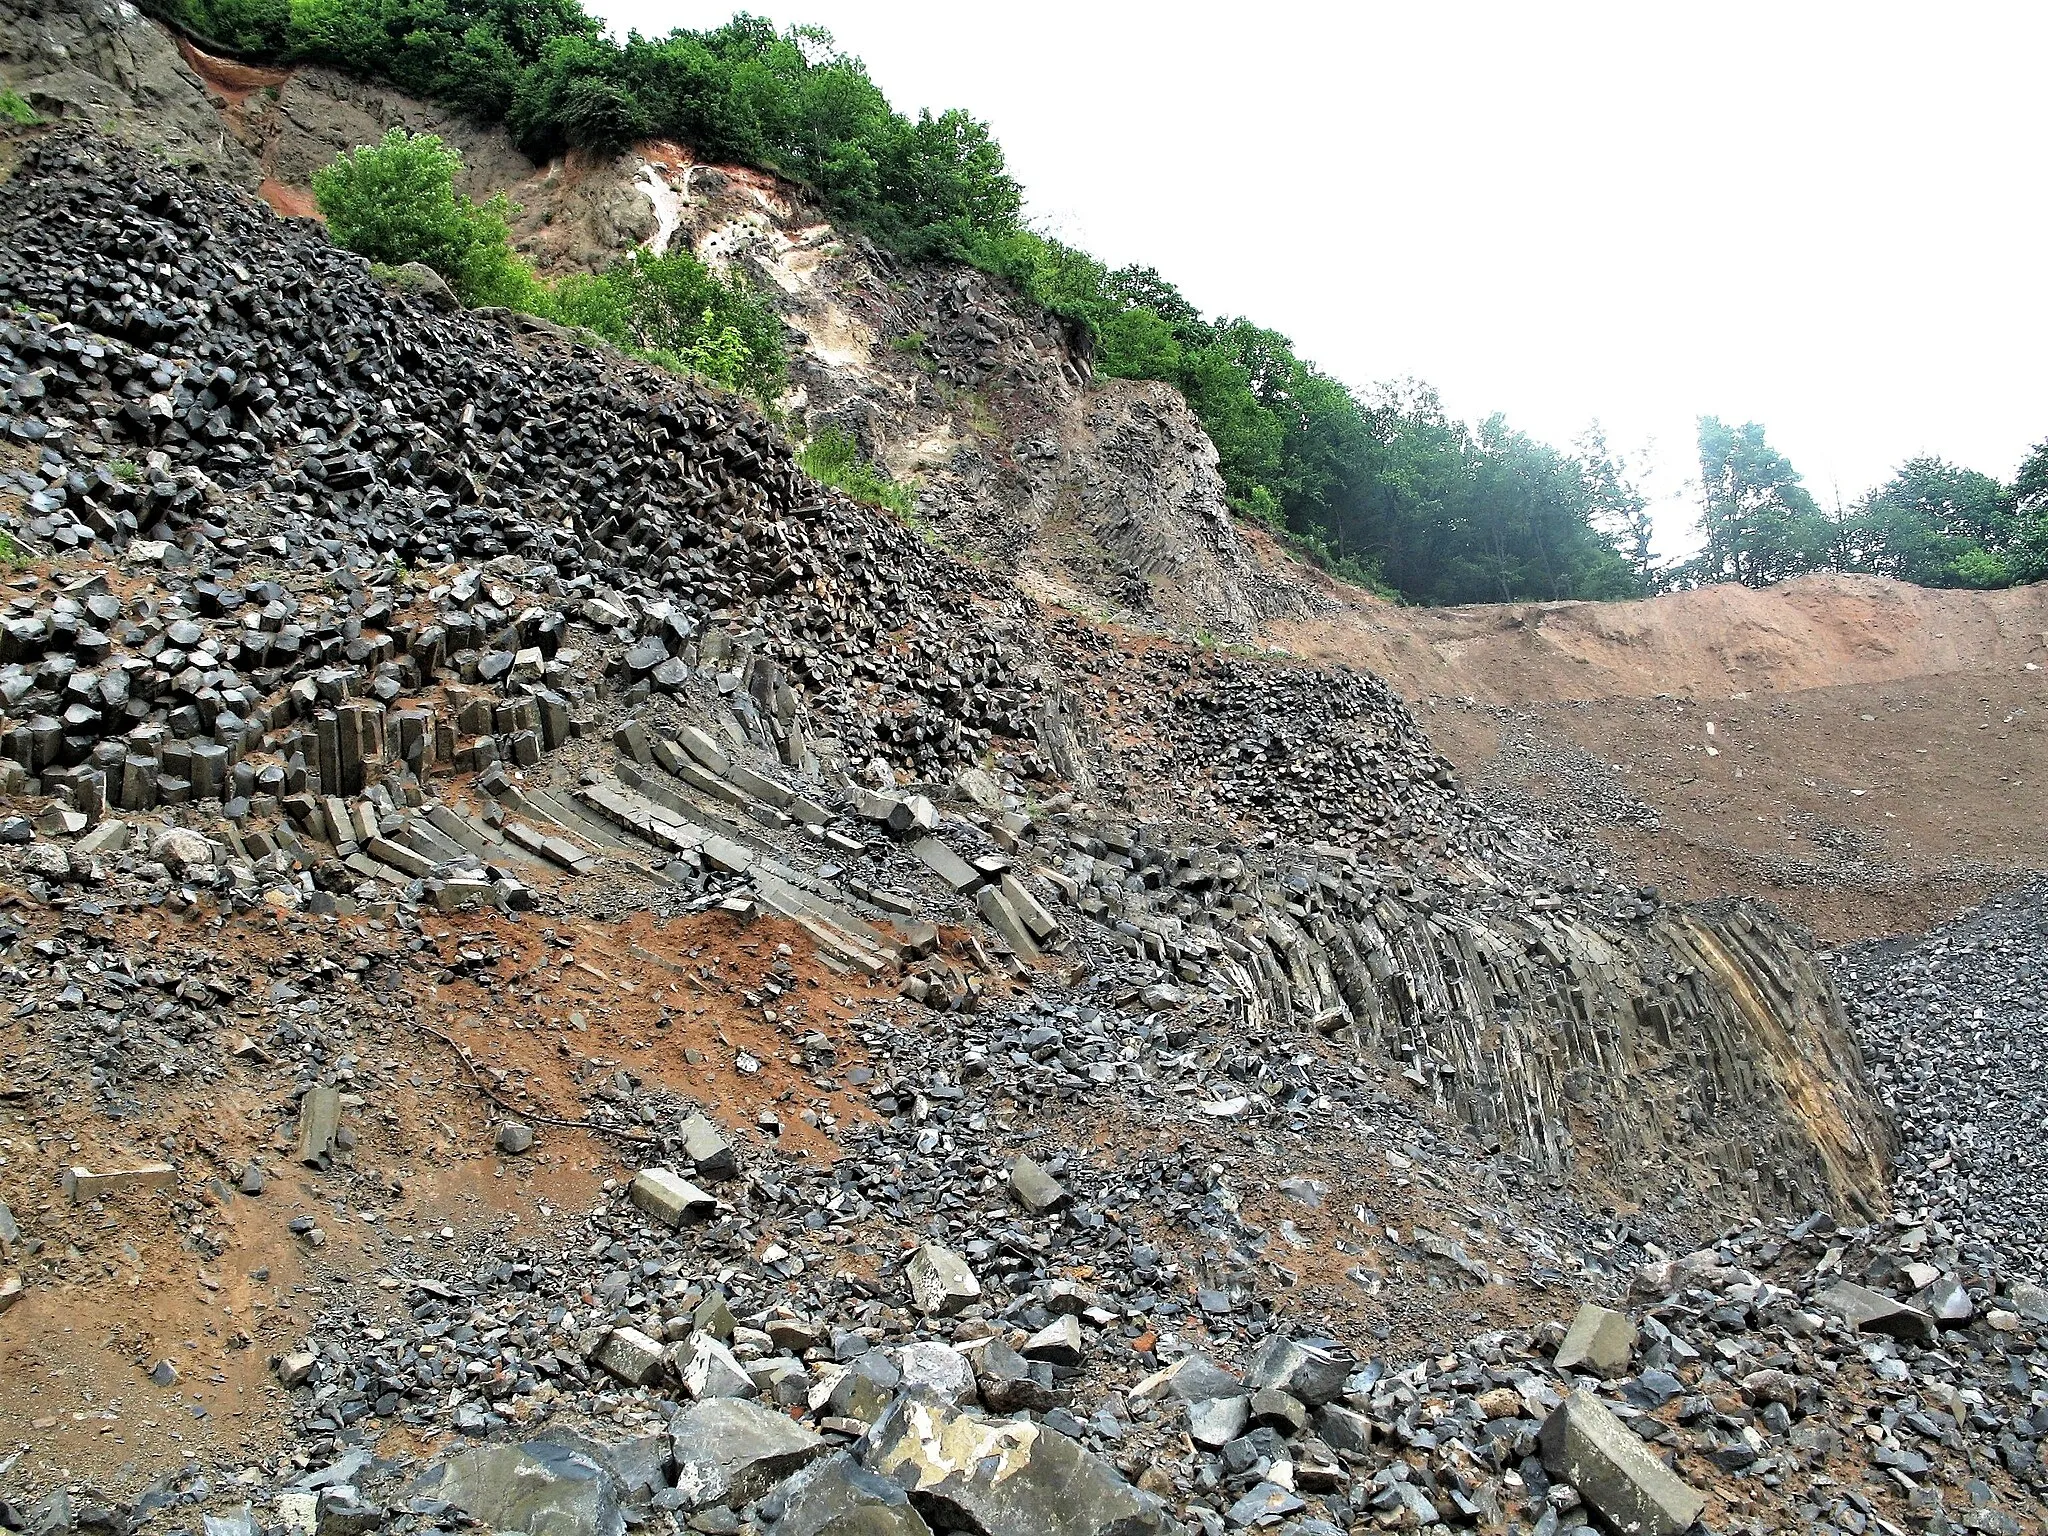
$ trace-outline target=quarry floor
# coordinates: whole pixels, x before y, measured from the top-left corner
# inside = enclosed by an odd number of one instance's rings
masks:
[[[2048,865],[2048,594],[2032,587],[2000,592],[1928,591],[1868,577],[1818,576],[1763,591],[1724,586],[1624,604],[1528,604],[1431,610],[1398,608],[1331,586],[1342,607],[1330,618],[1271,626],[1267,639],[1311,660],[1371,668],[1394,681],[1435,743],[1472,787],[1569,835],[1594,838],[1612,854],[1612,867],[1676,900],[1738,895],[1768,898],[1825,944],[1926,931]]]

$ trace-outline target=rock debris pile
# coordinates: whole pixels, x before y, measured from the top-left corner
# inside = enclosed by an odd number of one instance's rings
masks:
[[[242,1231],[267,1224],[303,1285],[206,1332],[222,1372],[258,1357],[283,1444],[244,1466],[194,1462],[112,1509],[28,1441],[35,1495],[0,1505],[8,1529],[333,1536],[482,1524],[544,1536],[655,1530],[958,1533],[1610,1529],[2013,1530],[2042,1487],[2048,1392],[2040,1297],[1943,1206],[1885,1225],[1890,1124],[1871,1104],[1835,993],[1798,938],[1758,908],[1670,909],[1474,806],[1383,683],[1226,653],[1114,643],[802,477],[777,433],[740,405],[508,315],[440,311],[236,194],[69,129],[22,138],[0,213],[0,515],[28,553],[0,612],[0,956],[15,1004],[0,1096],[22,1133],[0,1169],[0,1312],[37,1318],[131,1264],[123,1222],[146,1225],[217,1289]],[[392,1215],[461,1142],[534,1200],[519,1216],[410,1228]],[[123,1340],[150,1390],[176,1391],[198,1359]]]
[[[2048,968],[2043,890],[2036,885],[1997,900],[1923,937],[1862,946],[1837,956],[1835,969],[1879,1095],[1897,1117],[1900,1147],[1894,1198],[1900,1210],[1948,1223],[1994,1251],[2016,1272],[2048,1279],[2042,1239],[2048,1232],[2048,1185],[2044,1185],[2039,1136],[2048,1119]]]

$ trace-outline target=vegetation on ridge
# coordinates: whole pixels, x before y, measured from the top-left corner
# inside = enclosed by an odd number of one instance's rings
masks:
[[[1651,568],[1645,497],[1596,427],[1567,451],[1532,439],[1496,415],[1475,426],[1452,418],[1432,390],[1413,382],[1356,391],[1297,355],[1289,339],[1242,318],[1206,317],[1152,267],[1115,269],[1026,225],[1021,193],[989,128],[962,110],[905,117],[826,32],[741,14],[717,28],[614,40],[576,0],[145,0],[203,40],[277,60],[314,62],[389,82],[506,129],[536,158],[578,148],[606,154],[648,137],[676,138],[705,159],[757,165],[804,185],[838,220],[911,257],[963,260],[999,276],[1088,335],[1103,375],[1169,381],[1183,392],[1217,446],[1231,506],[1341,574],[1426,603],[1636,595],[1673,582],[1766,581],[1811,568],[1868,569],[1935,584],[1994,585],[2037,578],[2048,565],[2043,499],[1990,480],[1934,461],[1915,461],[1854,509],[1827,516],[1769,458],[1760,427],[1702,429],[1702,555],[1672,572]],[[522,288],[532,274],[498,264],[494,244],[448,274],[460,291],[545,312],[559,304],[615,343],[716,376],[722,367],[760,395],[779,377],[779,339],[772,356],[744,310],[744,290],[708,293],[706,306],[676,306],[667,293],[704,279],[623,265],[585,287]],[[489,205],[465,217],[481,229],[495,217]],[[2029,472],[2048,479],[2048,461],[2038,450]]]
[[[656,256],[635,252],[598,274],[577,274],[551,284],[541,279],[508,243],[509,205],[502,195],[480,206],[455,190],[461,155],[436,137],[393,128],[378,145],[357,148],[314,174],[312,188],[333,240],[382,264],[422,263],[441,274],[467,305],[502,305],[589,330],[616,347],[671,369],[690,372],[772,404],[786,370],[780,319],[738,276],[720,277],[687,251]]]
[[[2011,485],[1931,456],[1914,457],[1859,501],[1829,513],[1820,506],[1788,459],[1771,445],[1756,422],[1732,427],[1709,415],[1698,422],[1703,550],[1668,575],[1667,585],[1693,585],[1727,580],[1758,587],[1815,570],[1886,575],[1921,586],[1990,588],[2029,583],[2048,577],[2048,441],[2035,446]]]
[[[198,37],[277,60],[315,62],[382,79],[487,121],[502,121],[527,152],[544,157],[572,147],[606,153],[650,135],[678,139],[704,158],[758,165],[804,185],[840,220],[904,255],[963,260],[998,275],[1090,336],[1103,374],[1168,381],[1182,389],[1217,444],[1231,505],[1342,573],[1426,602],[1629,594],[1642,588],[1642,552],[1639,498],[1602,444],[1560,453],[1495,419],[1475,429],[1450,418],[1432,392],[1413,386],[1359,395],[1298,357],[1286,338],[1241,319],[1209,320],[1151,268],[1114,270],[1024,224],[1021,194],[988,127],[960,110],[908,117],[894,110],[861,65],[814,27],[785,30],[744,13],[717,29],[614,41],[574,0],[153,0]],[[540,298],[494,293],[497,268],[451,277],[460,291],[539,309],[584,298],[565,285]],[[592,327],[642,351],[679,352],[619,325]]]

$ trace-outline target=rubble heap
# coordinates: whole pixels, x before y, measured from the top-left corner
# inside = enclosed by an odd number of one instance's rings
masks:
[[[91,1520],[60,1490],[0,1519],[38,1533],[202,1510],[211,1536],[456,1525],[595,1535],[655,1521],[706,1532],[1334,1530],[1456,1524],[1680,1530],[1704,1509],[1863,1533],[1873,1521],[1952,1519],[1993,1532],[2039,1483],[2044,1381],[2031,1293],[1960,1235],[1881,1227],[1889,1140],[1830,984],[1797,934],[1754,907],[1673,910],[1475,806],[1377,679],[1111,636],[1043,615],[1007,584],[799,475],[779,434],[739,404],[504,313],[445,313],[238,195],[68,129],[20,137],[0,221],[0,515],[27,553],[0,618],[0,844],[11,901],[0,952],[19,1002],[2,1095],[25,1130],[0,1225],[16,1319],[118,1271],[115,1211],[160,1218],[177,1249],[221,1260],[236,1222],[280,1224],[280,1171],[314,1197],[283,1222],[309,1307],[265,1306],[222,1333],[219,1358],[259,1350],[292,1442],[260,1466],[190,1470]],[[464,1133],[414,1124],[431,1088],[461,1093],[500,1177],[606,1170],[592,1197],[458,1230],[359,1217]],[[525,996],[578,971],[647,1007],[635,1045],[703,1071],[660,1082],[592,1046],[582,1008],[524,1018]],[[1631,1273],[1761,1216],[1786,1218],[1659,1271],[1645,1317],[1471,1332],[1474,1307],[1545,1316],[1566,1290],[1617,1303]],[[787,1084],[736,1124],[702,1086],[711,1070]],[[624,948],[656,986],[592,966],[576,942],[653,917]],[[701,951],[743,935],[763,968],[734,1004]],[[694,1022],[713,992],[755,1031],[746,1044]],[[531,1030],[562,1077],[492,1062]],[[160,1353],[144,1374],[168,1392],[182,1370]]]

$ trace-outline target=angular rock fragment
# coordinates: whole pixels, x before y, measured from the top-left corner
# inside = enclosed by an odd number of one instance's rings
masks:
[[[733,1178],[739,1171],[738,1160],[731,1145],[708,1118],[700,1114],[694,1114],[686,1118],[678,1130],[684,1153],[692,1162],[697,1173],[711,1179]]]
[[[601,1342],[593,1358],[594,1363],[630,1385],[641,1386],[656,1380],[662,1372],[662,1345],[638,1329],[627,1327],[612,1329]]]
[[[708,1332],[693,1332],[688,1339],[668,1351],[669,1366],[691,1399],[751,1398],[758,1395],[759,1388],[727,1347]]]
[[[1241,1395],[1201,1400],[1188,1405],[1188,1433],[1194,1443],[1208,1450],[1219,1450],[1245,1432],[1249,1421],[1249,1399]]]
[[[777,1482],[827,1452],[826,1440],[787,1417],[743,1398],[724,1396],[692,1403],[674,1416],[669,1424],[675,1470],[674,1486],[683,1508],[693,1510],[716,1504],[740,1505],[763,1495]]]
[[[981,1286],[959,1254],[927,1242],[918,1248],[905,1267],[905,1280],[913,1307],[929,1316],[949,1316],[961,1311],[981,1298]]]
[[[440,1500],[465,1511],[492,1531],[520,1531],[527,1536],[623,1536],[625,1526],[617,1486],[608,1473],[590,1456],[543,1440],[522,1444],[491,1445],[463,1451],[423,1473],[413,1484],[414,1495]]]
[[[1611,1378],[1627,1373],[1637,1340],[1637,1330],[1624,1314],[1586,1302],[1578,1310],[1557,1352],[1555,1363],[1560,1372],[1588,1372]]]
[[[903,1390],[920,1391],[956,1405],[971,1403],[978,1393],[973,1367],[958,1350],[934,1341],[915,1341],[902,1347],[898,1357]]]
[[[1574,1391],[1544,1421],[1539,1438],[1544,1467],[1554,1476],[1568,1482],[1616,1530],[1631,1536],[1679,1536],[1705,1509],[1706,1499],[1667,1468],[1610,1412],[1588,1392]]]
[[[630,1193],[634,1204],[649,1215],[673,1227],[680,1228],[687,1221],[707,1219],[716,1212],[717,1200],[670,1169],[657,1167],[640,1170],[631,1182]]]
[[[1333,1401],[1343,1394],[1345,1382],[1352,1368],[1351,1361],[1329,1349],[1297,1342],[1277,1333],[1268,1335],[1255,1349],[1246,1366],[1245,1381],[1249,1389],[1278,1388],[1311,1408]]]
[[[768,1536],[931,1536],[931,1528],[896,1483],[866,1469],[850,1453],[840,1450],[810,1464],[762,1497],[750,1512]]]
[[[1071,1201],[1067,1191],[1036,1162],[1027,1155],[1020,1154],[1010,1171],[1009,1180],[1012,1192],[1023,1206],[1034,1214],[1043,1214],[1063,1209]]]
[[[1853,1330],[1878,1333],[1901,1339],[1932,1341],[1935,1335],[1934,1321],[1924,1312],[1893,1297],[1846,1280],[1839,1281],[1815,1297],[1816,1304],[1842,1318]]]

